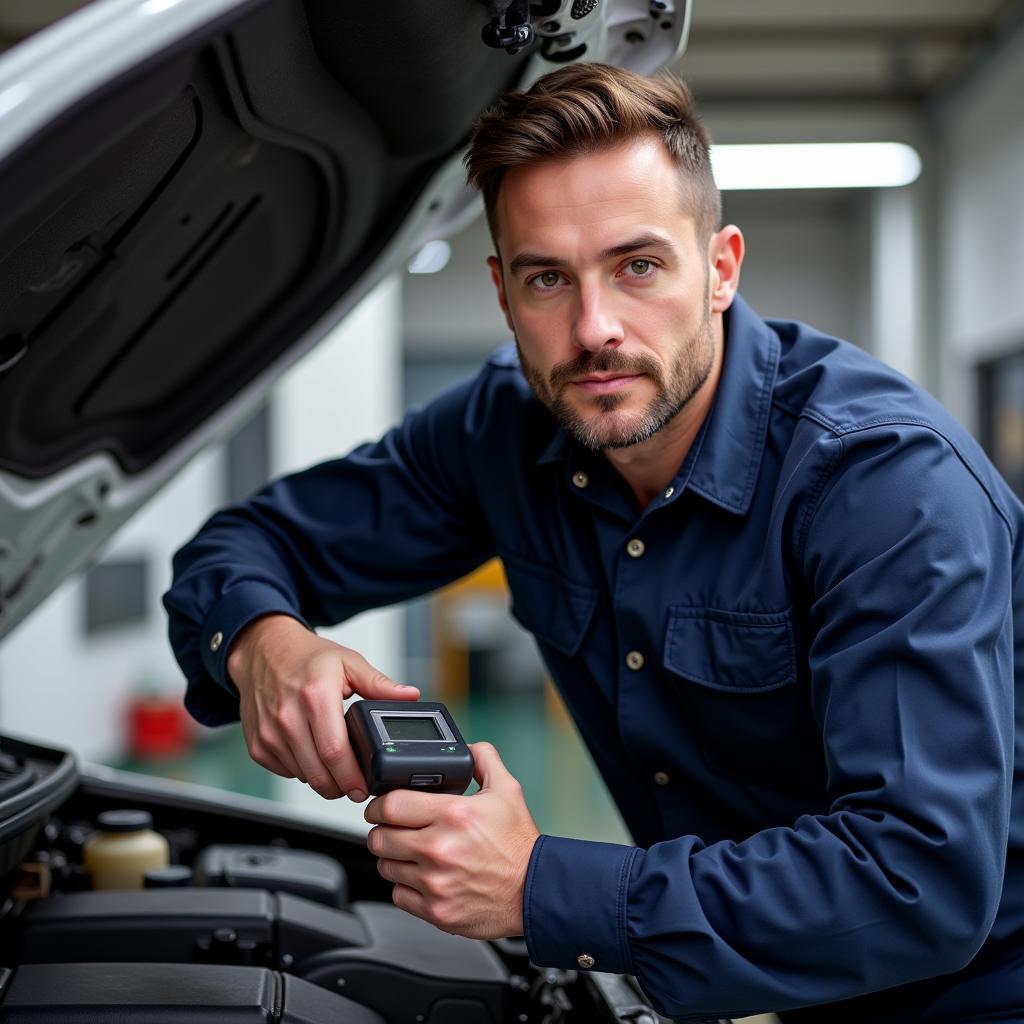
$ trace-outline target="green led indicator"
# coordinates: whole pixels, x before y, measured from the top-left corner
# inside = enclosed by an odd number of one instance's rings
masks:
[[[397,752],[397,748],[393,746],[388,746],[386,747],[385,748],[386,752],[393,753]]]

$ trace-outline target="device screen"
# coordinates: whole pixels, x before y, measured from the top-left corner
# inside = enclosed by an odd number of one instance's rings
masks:
[[[403,716],[389,717],[383,716],[382,721],[389,737],[393,740],[437,740],[445,738],[435,721],[433,716]]]

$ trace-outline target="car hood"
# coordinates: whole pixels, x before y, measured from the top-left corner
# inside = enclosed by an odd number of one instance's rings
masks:
[[[318,0],[97,0],[0,56],[0,561],[0,636],[6,633],[75,569],[204,445],[227,436],[253,410],[277,377],[336,325],[369,289],[429,241],[455,233],[477,213],[478,201],[465,184],[460,158],[477,115],[507,87],[523,87],[565,60],[603,60],[650,73],[682,52],[688,27],[689,3],[681,0],[545,0],[530,6],[535,38],[515,54],[483,44],[482,33],[495,15],[509,21],[523,0],[438,0],[394,6]]]

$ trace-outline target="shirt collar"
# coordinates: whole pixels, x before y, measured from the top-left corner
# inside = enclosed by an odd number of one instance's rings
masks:
[[[572,452],[577,445],[574,441],[562,427],[556,425],[550,440],[536,460],[536,465],[543,465],[555,462],[568,460]]]
[[[780,344],[774,333],[737,294],[724,318],[727,337],[723,369],[711,411],[699,435],[701,443],[686,486],[730,512],[745,514],[750,506],[762,458],[774,385],[779,362]],[[559,426],[535,463],[541,465],[569,459],[580,446]]]
[[[723,368],[704,439],[687,486],[724,509],[740,514],[748,512],[761,465],[780,353],[779,338],[737,294],[725,318],[727,340]]]

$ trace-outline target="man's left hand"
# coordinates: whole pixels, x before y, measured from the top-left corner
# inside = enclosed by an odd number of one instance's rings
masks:
[[[375,826],[368,835],[367,846],[379,859],[378,870],[382,877],[394,883],[393,904],[445,931],[469,937],[489,939],[523,934],[522,900],[525,877],[538,830],[523,797],[519,782],[507,771],[494,747],[488,743],[471,744],[479,791],[470,797],[395,790],[371,801],[363,817]]]

